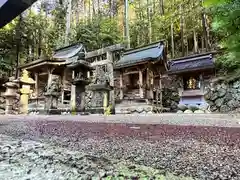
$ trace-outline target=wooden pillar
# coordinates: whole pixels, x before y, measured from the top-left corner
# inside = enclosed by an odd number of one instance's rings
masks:
[[[159,98],[161,111],[162,111],[162,107],[163,109],[162,104],[162,76],[160,72],[159,78],[160,76],[159,82],[159,86],[160,96],[159,94],[160,97]]]
[[[62,83],[61,81],[62,85],[62,94],[61,101],[63,105],[64,102],[64,92],[66,79],[67,71],[67,69],[64,69],[62,76]]]
[[[53,76],[52,71],[53,73],[54,68],[49,68],[48,71],[48,78],[47,87],[48,89],[51,85]]]
[[[107,64],[107,69],[109,73],[109,77],[110,83],[109,81],[110,86],[114,87],[114,77],[113,62],[113,56],[112,52],[107,52],[107,60],[108,60],[112,63]],[[109,101],[111,102],[112,110],[116,111],[115,110],[115,96],[114,89],[110,91],[109,96]]]
[[[153,99],[153,93],[154,79],[154,75],[152,70],[150,70],[149,74],[150,72],[150,92],[149,90],[150,94],[150,99]]]
[[[204,84],[203,75],[201,73],[199,78],[200,82],[200,89],[201,93],[204,93]]]
[[[35,92],[37,99],[39,95],[39,74],[37,73],[34,74],[35,78]]]
[[[71,87],[71,110],[73,114],[75,113],[76,109],[76,86],[72,84]],[[76,78],[75,77],[75,72],[73,69],[72,74],[72,79]]]
[[[150,76],[149,72],[150,74],[149,68],[148,66],[146,76],[146,80],[147,94],[147,99],[150,99],[150,77],[149,74]]]
[[[143,75],[141,69],[139,69],[139,90],[140,98],[143,98]]]
[[[124,72],[120,71],[120,100],[124,99],[123,98],[123,73]]]

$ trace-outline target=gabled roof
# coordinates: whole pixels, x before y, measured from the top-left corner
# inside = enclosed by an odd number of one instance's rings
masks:
[[[0,28],[1,28],[7,24],[24,11],[33,4],[37,0],[1,0],[0,3]]]
[[[30,69],[38,67],[40,67],[48,65],[62,65],[69,64],[73,62],[78,60],[79,54],[84,48],[85,47],[81,44],[75,44],[55,50],[53,57],[50,59],[41,59],[32,61],[19,67],[21,69]],[[84,54],[81,55],[84,56]]]
[[[163,42],[160,42],[152,44],[146,46],[135,49],[130,50],[125,52],[118,62],[116,63],[115,67],[116,69],[126,67],[133,66],[137,64],[152,60],[160,60],[163,56],[164,47]]]
[[[188,72],[203,70],[212,69],[215,67],[214,64],[213,57],[212,59],[212,54],[201,54],[203,55],[198,55],[194,56],[186,57],[180,59],[172,60],[169,63],[169,69],[168,73],[171,74],[176,74]]]
[[[65,60],[73,57],[78,55],[78,53],[80,53],[84,48],[84,46],[82,44],[78,43],[79,44],[75,44],[65,47],[55,50],[53,57],[53,59],[65,59]]]

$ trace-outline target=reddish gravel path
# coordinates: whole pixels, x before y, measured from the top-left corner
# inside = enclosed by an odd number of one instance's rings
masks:
[[[34,137],[44,135],[66,137],[64,136],[93,137],[131,137],[136,139],[153,140],[157,140],[168,137],[169,138],[179,138],[196,139],[200,141],[221,143],[238,146],[240,141],[240,118],[227,115],[221,115],[217,114],[213,115],[187,115],[166,114],[159,116],[154,115],[144,116],[123,116],[119,115],[115,116],[39,116],[0,116],[0,133],[8,133],[14,135],[22,135]]]
[[[100,116],[10,116],[1,117],[0,124],[0,133],[26,139],[43,140],[67,147],[72,148],[95,155],[102,156],[106,156],[121,159],[129,159],[135,163],[151,166],[166,171],[172,172],[178,175],[181,174],[202,179],[240,179],[240,131],[239,118],[226,115],[172,115],[168,114],[161,116],[112,116],[108,117]]]

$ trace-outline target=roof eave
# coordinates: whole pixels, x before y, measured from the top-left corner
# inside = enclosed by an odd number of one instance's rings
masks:
[[[174,71],[168,71],[167,74],[169,75],[173,75],[182,74],[190,72],[202,71],[209,70],[214,70],[215,68],[214,64],[213,66],[202,67],[196,68],[187,69]]]

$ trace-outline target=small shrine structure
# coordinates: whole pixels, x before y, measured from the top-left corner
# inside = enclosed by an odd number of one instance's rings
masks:
[[[50,88],[53,80],[57,76],[60,80],[62,89],[61,90],[61,96],[60,94],[61,99],[58,99],[61,105],[68,104],[70,103],[71,93],[71,87],[72,71],[66,66],[75,60],[79,59],[84,58],[86,52],[84,47],[81,43],[77,43],[69,46],[58,49],[53,52],[53,56],[51,58],[35,60],[19,67],[19,70],[26,70],[30,72],[32,77],[35,81],[35,87],[31,99],[31,103],[44,104],[46,90]]]
[[[168,74],[172,76],[175,75],[178,77],[179,83],[178,91],[179,91],[180,100],[179,104],[198,106],[200,106],[206,104],[206,102],[204,98],[205,91],[205,87],[207,84],[209,79],[213,77],[215,74],[215,69],[213,55],[216,53],[206,53],[202,54],[199,54],[192,56],[185,57],[172,60],[169,61],[169,67]]]
[[[162,88],[162,84],[161,80],[166,71],[166,54],[163,40],[159,42],[153,43],[146,46],[140,47],[135,49],[131,49],[124,52],[119,61],[116,62],[114,69],[116,72],[116,78],[118,78],[118,82],[116,85],[119,90],[117,99],[116,112],[119,113],[136,113],[153,112],[153,109],[157,107],[161,109],[162,100],[161,93]]]
[[[99,113],[103,114],[105,109],[110,106],[110,110],[111,114],[115,114],[115,94],[116,90],[115,85],[115,80],[114,63],[118,60],[119,60],[121,54],[125,47],[125,46],[121,44],[118,44],[110,46],[90,52],[86,53],[86,61],[90,63],[90,64],[93,69],[90,73],[89,75],[92,80],[88,87],[87,86],[86,97],[86,105],[87,111],[91,112],[92,113]]]

